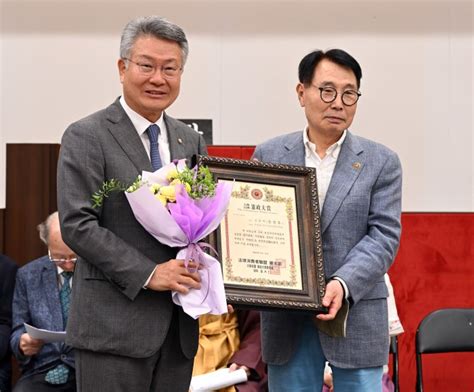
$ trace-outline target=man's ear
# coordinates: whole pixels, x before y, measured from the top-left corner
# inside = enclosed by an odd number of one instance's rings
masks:
[[[305,106],[305,88],[303,84],[302,83],[298,83],[296,87],[297,96],[300,103],[300,106],[303,107]]]
[[[125,73],[126,69],[126,64],[124,60],[123,59],[119,59],[117,63],[118,69],[119,70],[120,82],[123,83]]]

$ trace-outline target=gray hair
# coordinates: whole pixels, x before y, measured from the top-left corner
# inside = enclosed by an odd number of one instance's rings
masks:
[[[56,219],[59,219],[58,213],[59,212],[55,211],[46,218],[46,220],[38,225],[37,228],[39,232],[39,236],[42,241],[48,246],[49,241],[50,229],[52,221]]]
[[[139,37],[149,35],[159,39],[174,41],[179,44],[182,54],[183,68],[187,58],[189,50],[188,42],[184,31],[178,26],[161,17],[155,16],[147,16],[145,17],[139,17],[128,22],[124,28],[122,33],[120,47],[120,57],[123,59],[129,58],[133,46],[135,42]]]

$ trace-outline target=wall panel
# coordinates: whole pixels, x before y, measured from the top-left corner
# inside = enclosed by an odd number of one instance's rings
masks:
[[[119,37],[124,24],[134,16],[158,13],[182,26],[186,31],[190,44],[190,54],[183,76],[180,96],[167,112],[178,118],[213,119],[215,145],[232,145],[257,144],[273,136],[302,129],[306,122],[295,93],[298,61],[312,49],[345,48],[358,59],[363,69],[362,95],[351,131],[385,144],[400,155],[404,171],[403,205],[407,211],[474,211],[472,159],[473,108],[473,2],[468,0],[360,0],[356,1],[294,0],[161,0],[157,1],[105,0],[3,0],[0,33],[1,58],[0,141],[7,143],[58,143],[67,125],[110,104],[122,92],[117,69]],[[4,185],[0,180],[0,208],[4,207]],[[20,125],[27,107],[30,122]],[[2,150],[0,145],[0,169],[2,173]]]
[[[46,218],[48,214],[56,210],[56,169],[59,150],[59,144],[7,144],[7,189],[6,198],[4,248],[5,252],[21,265],[33,259],[45,254],[45,247],[39,239],[36,226]]]
[[[414,346],[416,329],[422,318],[434,310],[446,307],[467,307],[474,308],[474,287],[473,283],[474,271],[474,213],[459,214],[437,213],[403,213],[402,218],[402,237],[399,251],[394,264],[389,272],[394,289],[399,315],[406,332],[399,337],[401,391],[413,391],[415,384],[415,350]],[[458,353],[454,354],[425,355],[423,362],[425,391],[472,391],[474,384],[474,353]]]
[[[5,209],[0,209],[0,253],[4,253],[4,221]]]

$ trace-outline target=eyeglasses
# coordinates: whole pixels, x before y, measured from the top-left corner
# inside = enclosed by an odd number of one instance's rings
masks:
[[[336,100],[338,94],[337,90],[333,87],[328,86],[324,87],[320,87],[314,86],[320,90],[320,96],[322,101],[326,103],[330,103]],[[353,90],[345,90],[341,95],[342,102],[346,106],[353,106],[358,100],[361,95],[361,93],[357,91]]]
[[[48,250],[48,256],[50,260],[56,264],[60,265],[65,263],[69,261],[69,262],[76,263],[77,261],[77,257],[58,258],[53,258],[49,249]]]
[[[150,76],[155,74],[158,68],[161,72],[161,73],[165,79],[172,79],[177,78],[182,70],[182,67],[178,67],[174,65],[158,66],[150,63],[144,62],[136,62],[128,58],[123,58],[123,60],[129,61],[137,66],[140,73],[144,75]]]

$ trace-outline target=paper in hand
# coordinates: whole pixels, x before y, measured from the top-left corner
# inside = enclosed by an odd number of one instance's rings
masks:
[[[209,392],[240,383],[247,381],[247,375],[244,369],[239,369],[234,371],[230,371],[229,368],[222,368],[212,372],[192,377],[190,389],[191,392]]]
[[[34,327],[26,323],[24,323],[27,333],[33,338],[42,340],[47,343],[56,342],[61,342],[65,341],[66,337],[66,331],[51,331]]]

